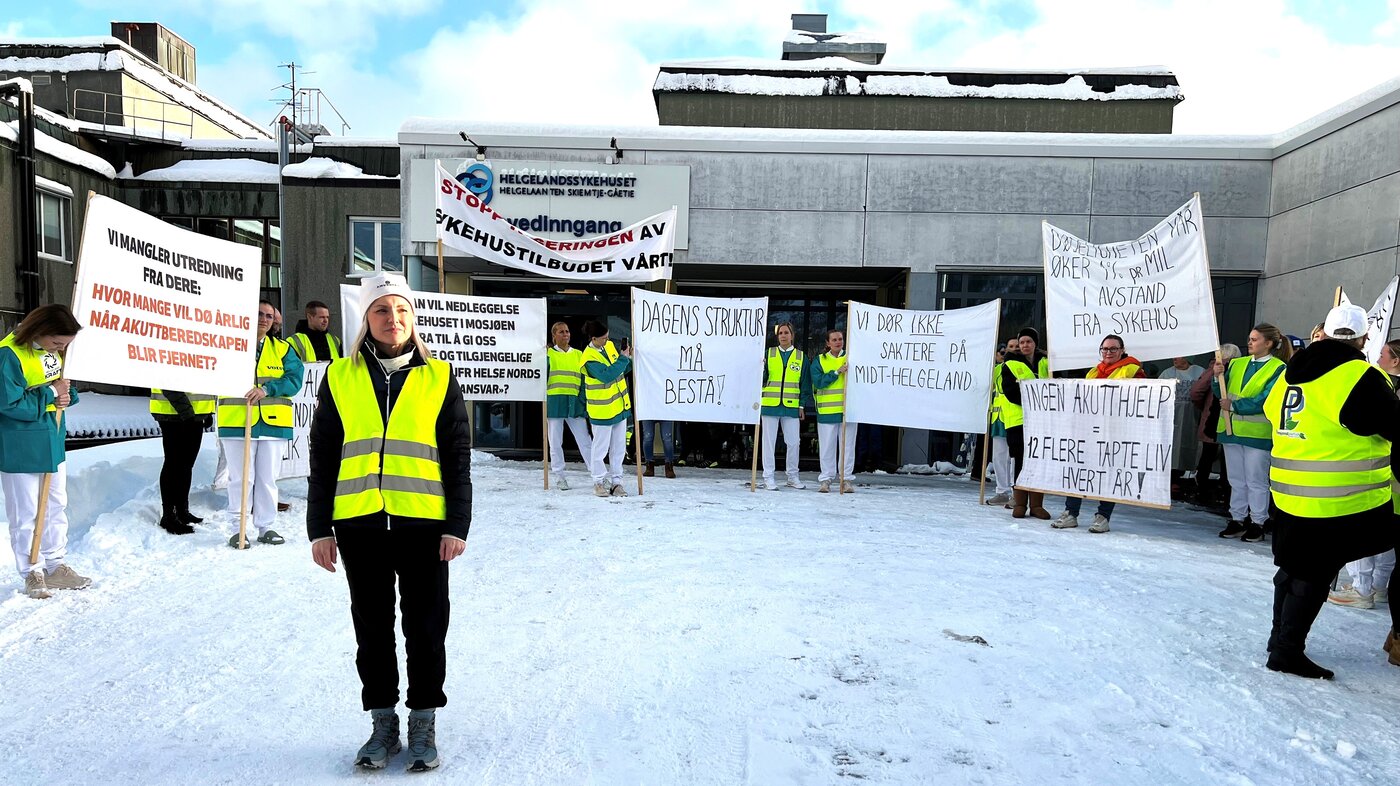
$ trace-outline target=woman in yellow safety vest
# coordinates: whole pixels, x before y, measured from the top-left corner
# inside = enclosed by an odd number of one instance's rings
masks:
[[[1248,356],[1235,359],[1227,367],[1217,361],[1214,367],[1214,375],[1224,374],[1226,390],[1222,391],[1218,380],[1212,383],[1212,391],[1221,401],[1221,412],[1217,428],[1217,441],[1223,446],[1231,491],[1229,509],[1230,521],[1218,535],[1222,538],[1240,537],[1245,542],[1262,541],[1269,530],[1269,457],[1272,444],[1272,433],[1263,406],[1278,379],[1282,376],[1292,352],[1291,345],[1278,328],[1268,323],[1260,323],[1250,332],[1247,346]]]
[[[228,461],[229,476],[227,509],[231,518],[237,521],[241,513],[243,501],[243,478],[246,470],[249,485],[248,514],[257,532],[256,542],[279,546],[286,541],[273,528],[278,507],[277,471],[287,443],[293,436],[293,414],[292,399],[302,386],[303,364],[287,342],[270,334],[278,312],[268,300],[258,303],[257,319],[255,384],[241,397],[220,398],[217,407],[218,435]],[[245,468],[244,437],[250,412],[252,416],[251,439]],[[236,532],[228,539],[231,547],[246,548],[250,545]]]
[[[435,737],[435,709],[445,705],[446,638],[449,620],[448,563],[464,552],[471,518],[470,432],[463,394],[448,363],[435,359],[416,332],[411,290],[401,275],[383,274],[363,280],[360,291],[363,324],[345,357],[331,363],[321,386],[310,435],[307,527],[314,563],[333,573],[338,554],[344,558],[357,646],[356,664],[362,684],[362,707],[371,713],[373,733],[355,755],[354,764],[365,769],[381,769],[402,747],[397,706],[400,697],[394,626],[397,582],[407,658],[408,770],[421,771],[439,766]]]
[[[52,303],[33,310],[0,344],[0,489],[3,493],[13,555],[28,596],[37,599],[49,598],[53,589],[83,589],[92,583],[65,563],[67,538],[65,436],[57,420],[59,411],[78,403],[78,393],[62,375],[62,353],[82,327],[67,306]],[[46,474],[49,478],[38,562],[29,560],[41,493]]]
[[[593,442],[590,436],[586,416],[586,404],[583,394],[582,352],[570,346],[571,333],[567,323],[560,321],[551,325],[551,344],[548,349],[547,411],[550,469],[556,489],[563,491],[569,488],[564,472],[563,436],[566,424],[573,435],[585,465],[591,476]]]
[[[587,415],[593,431],[592,474],[595,495],[626,497],[627,493],[621,484],[627,439],[627,424],[631,414],[631,403],[626,378],[632,355],[630,347],[619,352],[610,340],[608,327],[597,320],[590,320],[582,327],[590,342],[583,351],[583,378]]]
[[[192,514],[189,505],[189,494],[192,477],[192,470],[200,448],[204,431],[212,425],[216,402],[215,396],[152,387],[149,406],[150,413],[161,429],[163,461],[159,479],[163,513],[157,524],[171,534],[190,534],[195,531],[191,525],[202,523],[203,519]]]
[[[786,447],[785,461],[786,483],[787,488],[801,489],[806,487],[799,479],[799,446],[800,424],[805,418],[804,406],[811,396],[810,381],[803,352],[794,346],[795,332],[791,322],[781,322],[774,328],[778,346],[768,348],[765,355],[764,380],[761,396],[762,445],[763,457],[763,482],[768,490],[779,490],[775,481],[776,461],[775,453],[779,429]]]
[[[832,482],[838,480],[838,460],[844,448],[839,491],[843,493],[853,493],[855,488],[851,480],[854,470],[857,423],[844,421],[848,366],[843,330],[827,330],[827,351],[819,356],[816,363],[811,364],[811,388],[817,411],[817,426],[820,456],[819,492],[828,494]]]
[[[1048,357],[1038,348],[1039,336],[1037,329],[1026,327],[1019,331],[1017,342],[1018,354],[1005,354],[996,390],[1002,398],[1001,414],[1007,434],[1008,449],[1011,456],[1013,477],[1019,476],[1024,456],[1024,416],[1019,383],[1024,380],[1049,377]],[[1013,488],[1013,518],[1024,518],[1028,515],[1048,521],[1052,516],[1043,508],[1044,494]]]
[[[990,440],[991,465],[995,481],[994,495],[987,499],[986,504],[1010,508],[1014,469],[1008,441],[1008,433],[1005,415],[1007,403],[1002,375],[1007,357],[1019,356],[1019,339],[1014,337],[1008,339],[1004,348],[999,348],[996,353],[996,363],[993,370],[993,398],[989,416],[989,426],[986,438]]]

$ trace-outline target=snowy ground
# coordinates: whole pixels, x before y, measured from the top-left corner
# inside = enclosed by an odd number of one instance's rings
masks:
[[[1380,652],[1386,613],[1327,607],[1313,633],[1312,657],[1339,672],[1335,683],[1309,682],[1263,669],[1272,573],[1267,546],[1217,540],[1218,519],[1192,511],[1160,513],[1121,508],[1109,535],[1059,530],[976,504],[976,484],[952,478],[866,477],[854,496],[746,491],[737,471],[681,469],[679,480],[649,479],[646,496],[599,500],[583,489],[543,493],[538,466],[482,459],[475,468],[477,507],[467,554],[454,565],[447,707],[439,713],[440,777],[462,784],[1235,784],[1393,784],[1400,769],[1400,672]],[[305,482],[286,481],[288,545],[235,552],[222,544],[234,526],[219,520],[190,537],[170,537],[155,527],[159,443],[150,440],[79,451],[71,455],[72,564],[96,579],[95,587],[36,603],[14,592],[0,598],[0,779],[7,784],[341,783],[370,724],[359,708],[345,580],[313,566],[300,524]],[[221,508],[222,495],[207,491],[214,456],[207,450],[196,469],[195,510]],[[400,755],[384,773],[352,776],[374,784],[406,779]],[[984,637],[989,647],[950,638],[944,631]]]

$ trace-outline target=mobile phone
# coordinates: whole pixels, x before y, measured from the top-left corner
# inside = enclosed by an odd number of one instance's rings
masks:
[[[619,347],[620,351],[625,351],[629,349],[630,344],[629,339],[624,337],[619,340]]]

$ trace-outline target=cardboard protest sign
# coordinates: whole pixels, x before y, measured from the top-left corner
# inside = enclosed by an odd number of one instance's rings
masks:
[[[1000,310],[1000,299],[974,307],[942,311],[910,311],[852,302],[847,337],[847,372],[846,415],[847,421],[957,432],[986,433]]]
[[[1400,284],[1400,275],[1391,280],[1368,312],[1368,323],[1367,342],[1363,350],[1369,363],[1379,363],[1381,350],[1389,337],[1397,289]],[[1341,304],[1352,304],[1343,291],[1341,295]]]
[[[728,299],[669,295],[632,288],[635,383],[631,392],[638,419],[749,424],[758,422],[762,387],[761,368],[766,333],[767,298]]]
[[[1110,380],[1048,379],[1022,381],[1020,387],[1025,417],[1024,429],[1025,455],[1023,468],[1015,483],[1018,489],[1104,500],[1148,507],[1169,508],[1175,392],[1176,380]]]
[[[675,207],[615,232],[576,240],[551,240],[538,237],[519,229],[460,183],[439,163],[435,165],[437,238],[445,247],[501,265],[553,278],[605,282],[647,282],[672,278],[676,220]]]
[[[261,258],[257,248],[190,232],[108,198],[94,194],[88,204],[76,274],[72,311],[84,327],[66,351],[66,375],[73,379],[108,384],[169,389],[203,394],[241,396],[252,386],[255,377],[256,317]]]
[[[1198,194],[1136,240],[1095,245],[1043,222],[1043,257],[1046,288],[1047,351],[1053,370],[1089,368],[1099,363],[1098,345],[1105,334],[1120,335],[1135,357],[1147,361],[1216,351],[1219,347],[1212,287]]]
[[[546,302],[544,298],[498,298],[414,292],[414,305],[417,332],[436,357],[451,364],[466,399],[484,401],[526,400],[544,401],[547,363]],[[341,309],[347,348],[360,330],[359,286],[341,285]]]
[[[293,415],[293,438],[287,442],[281,462],[278,478],[309,477],[309,434],[317,403],[317,395],[329,362],[315,362],[303,364],[304,374],[302,388],[292,397]]]

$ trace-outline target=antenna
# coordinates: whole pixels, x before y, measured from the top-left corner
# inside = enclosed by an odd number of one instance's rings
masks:
[[[303,76],[317,72],[302,69],[294,61],[278,65],[289,70],[289,80],[273,90],[288,90],[286,97],[271,100],[278,104],[277,117],[268,125],[275,125],[281,117],[290,118],[295,141],[299,143],[311,141],[316,135],[329,135],[329,131],[322,123],[322,106],[327,107],[340,122],[342,136],[350,129],[350,124],[321,89],[312,87],[299,87],[297,82],[299,74]]]

